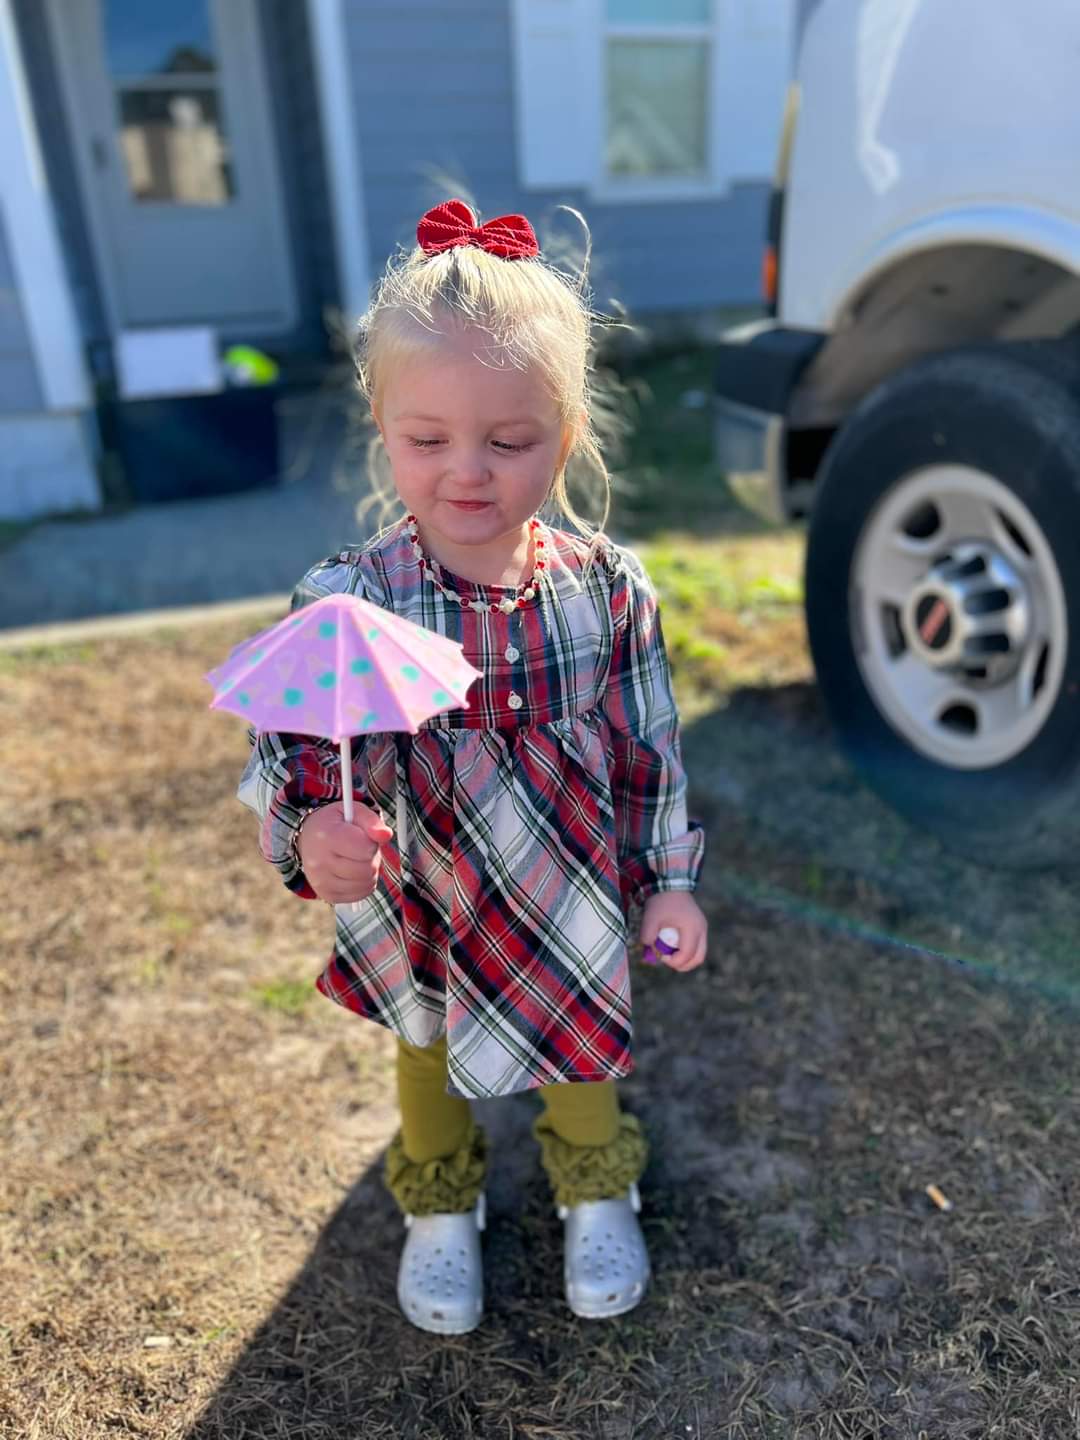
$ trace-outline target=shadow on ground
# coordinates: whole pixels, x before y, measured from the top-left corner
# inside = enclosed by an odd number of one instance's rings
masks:
[[[494,1140],[486,1252],[487,1316],[472,1335],[448,1339],[422,1334],[400,1317],[394,1296],[402,1223],[373,1166],[326,1226],[304,1267],[216,1393],[186,1440],[238,1440],[242,1437],[493,1440],[620,1440],[645,1436],[831,1437],[935,1434],[943,1440],[983,1440],[990,1433],[1046,1439],[1075,1434],[1075,1389],[1069,1377],[1080,1328],[1080,1263],[1071,1156],[1080,1080],[1074,1018],[1047,1010],[1034,990],[1003,986],[978,969],[899,937],[903,927],[951,927],[977,959],[986,923],[1006,924],[1011,913],[1012,879],[911,843],[911,831],[862,790],[835,754],[812,687],[792,686],[778,692],[746,692],[686,732],[697,810],[708,817],[713,838],[700,896],[713,925],[710,964],[689,976],[634,969],[636,1070],[619,1088],[651,1138],[642,1219],[654,1266],[654,1287],[638,1310],[609,1323],[577,1321],[561,1300],[561,1236],[528,1129],[535,1103],[526,1095],[475,1107]],[[955,1211],[944,1215],[926,1195],[931,1181],[949,1196]],[[898,833],[904,842],[889,866],[880,859]],[[926,885],[941,864],[948,868],[937,889]]]
[[[630,1425],[632,1413],[608,1369],[606,1346],[636,1336],[635,1348],[657,1323],[659,1308],[619,1320],[619,1334],[573,1318],[563,1301],[561,1231],[528,1127],[539,1106],[531,1095],[476,1103],[473,1111],[492,1139],[493,1162],[488,1181],[488,1225],[485,1233],[486,1313],[480,1328],[466,1336],[447,1338],[425,1334],[404,1321],[395,1302],[397,1265],[405,1231],[399,1214],[381,1179],[381,1160],[363,1175],[324,1229],[310,1257],[187,1436],[189,1440],[235,1440],[239,1436],[370,1437],[541,1435],[579,1437],[608,1432],[604,1418],[618,1411],[620,1426]],[[732,1236],[698,1210],[698,1224],[668,1191],[680,1168],[673,1157],[656,1165],[666,1146],[657,1141],[647,1177],[653,1212],[643,1218],[655,1266],[684,1276],[691,1262],[714,1270],[731,1262]],[[660,1130],[669,1100],[660,1086],[644,1104],[636,1076],[620,1085],[624,1101],[650,1127]],[[639,1045],[639,1060],[654,1074],[665,1070],[659,1038]]]
[[[908,823],[863,785],[839,749],[817,688],[812,683],[739,689],[725,706],[684,731],[684,752],[697,803],[709,821],[710,857],[730,899],[816,920],[827,929],[848,929],[894,944],[899,955],[909,946],[929,948],[943,961],[969,964],[1012,987],[1029,986],[1058,1003],[1080,1002],[1080,895],[1073,870],[1019,871],[976,863],[943,846],[933,835]]]
[[[487,1251],[488,1315],[472,1336],[444,1340],[413,1329],[396,1310],[395,1279],[404,1227],[382,1185],[378,1157],[394,1126],[390,1036],[310,997],[328,942],[324,907],[298,904],[255,859],[255,830],[232,798],[247,742],[208,713],[201,677],[223,652],[224,633],[188,629],[11,659],[0,690],[11,792],[0,835],[11,899],[0,907],[5,1032],[0,1237],[7,1283],[0,1337],[0,1433],[78,1440],[123,1433],[163,1440],[701,1440],[916,1440],[1075,1440],[1080,1420],[1075,1358],[1080,1349],[1080,1056],[1074,1010],[1048,991],[1075,982],[1080,899],[1066,876],[994,873],[944,853],[865,792],[833,745],[815,690],[802,684],[743,690],[683,731],[694,811],[707,819],[711,843],[699,896],[713,927],[708,965],[686,976],[634,965],[635,1072],[619,1085],[652,1145],[641,1196],[655,1283],[639,1309],[608,1323],[575,1320],[561,1300],[561,1233],[528,1128],[537,1104],[526,1095],[477,1106],[495,1141]],[[72,713],[93,740],[67,765]],[[927,1196],[932,1183],[952,1202],[942,1211]]]

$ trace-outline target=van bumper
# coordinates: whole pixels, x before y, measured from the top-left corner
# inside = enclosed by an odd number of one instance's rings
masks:
[[[718,344],[714,377],[714,450],[717,463],[725,472],[732,489],[741,502],[770,521],[782,524],[792,518],[785,461],[789,400],[802,374],[826,341],[822,332],[791,329],[773,321],[758,321],[726,331]]]

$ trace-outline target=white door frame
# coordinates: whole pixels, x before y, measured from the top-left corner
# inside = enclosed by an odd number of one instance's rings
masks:
[[[5,157],[0,172],[0,205],[6,220],[6,232],[18,295],[36,367],[39,386],[46,410],[57,412],[86,410],[92,402],[83,354],[82,339],[62,255],[10,0],[0,0],[0,153]]]
[[[368,308],[371,278],[366,203],[355,94],[349,63],[344,0],[308,0],[308,20],[322,132],[338,274],[339,299],[350,337],[357,318]]]
[[[111,336],[115,336],[126,327],[122,317],[111,242],[105,211],[105,201],[95,175],[88,147],[81,138],[85,125],[78,111],[79,80],[77,75],[78,57],[74,55],[64,18],[65,0],[45,0],[46,19],[54,52],[71,150],[74,154],[80,194],[88,222],[102,302]],[[263,51],[260,45],[256,70],[258,77],[256,92],[245,98],[245,104],[255,112],[255,124],[268,138],[268,183],[273,203],[282,220],[286,291],[283,297],[285,316],[276,324],[259,325],[265,334],[285,333],[296,327],[299,318],[294,257],[278,151],[277,136],[273,125]],[[255,0],[228,0],[229,8],[242,11],[246,29],[257,41],[261,34],[261,21]]]

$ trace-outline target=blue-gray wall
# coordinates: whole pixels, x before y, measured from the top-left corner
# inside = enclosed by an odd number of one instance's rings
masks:
[[[575,226],[555,211],[561,201],[584,211],[594,241],[593,288],[602,309],[617,301],[637,315],[659,310],[691,310],[756,301],[767,192],[765,184],[739,186],[720,200],[647,204],[600,204],[579,191],[533,192],[518,187],[509,0],[354,0],[346,0],[347,38],[363,160],[370,249],[374,268],[398,245],[414,243],[416,218],[430,205],[464,186],[486,216],[518,210],[530,215],[544,239],[550,226],[572,243],[579,238]],[[332,226],[315,80],[304,0],[260,0],[259,12],[301,309],[296,333],[265,342],[277,352],[322,353],[326,346],[322,310],[337,299]],[[42,0],[13,0],[20,40],[76,309],[96,374],[109,374],[109,332]],[[815,0],[798,0],[808,10]]]
[[[43,408],[43,396],[38,378],[35,358],[32,350],[12,265],[4,216],[0,209],[0,413],[14,413],[35,411]]]
[[[796,22],[797,44],[801,42],[802,37],[814,11],[818,9],[823,0],[796,0]]]
[[[515,210],[526,214],[539,230],[554,219],[559,233],[576,238],[574,222],[555,213],[557,203],[570,203],[583,212],[592,232],[594,248],[592,279],[597,304],[606,309],[613,297],[633,313],[752,304],[760,297],[760,257],[766,219],[768,184],[740,185],[717,200],[622,204],[599,203],[580,191],[524,191],[516,183],[514,76],[509,0],[358,0],[347,0],[349,59],[354,80],[373,268],[399,244],[415,244],[415,223],[424,209],[465,185],[486,218]]]

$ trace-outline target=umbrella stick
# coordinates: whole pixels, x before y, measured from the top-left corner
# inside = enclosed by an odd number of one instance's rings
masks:
[[[354,815],[354,805],[351,751],[351,737],[345,736],[340,740],[342,800],[343,804],[343,817],[346,823],[352,823]],[[339,907],[351,914],[359,910],[359,902],[350,902]]]
[[[352,823],[354,814],[353,801],[352,767],[351,754],[351,738],[345,735],[340,742],[341,764],[341,776],[343,807],[343,817],[347,823]]]
[[[401,858],[402,872],[404,876],[407,854],[406,807],[404,786],[400,784],[397,786],[396,801],[396,823],[399,852]]]

